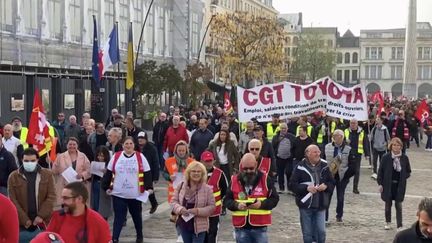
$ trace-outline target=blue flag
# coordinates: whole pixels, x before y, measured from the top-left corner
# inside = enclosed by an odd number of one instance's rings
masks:
[[[98,89],[100,86],[100,79],[99,60],[99,47],[97,33],[97,25],[95,16],[93,15],[94,32],[93,39],[93,44],[92,63],[92,76],[97,85]]]

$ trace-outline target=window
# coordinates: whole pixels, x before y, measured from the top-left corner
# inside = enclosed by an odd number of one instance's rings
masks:
[[[418,73],[417,78],[421,80],[428,80],[432,79],[432,66],[430,65],[421,65],[419,66],[418,67]]]
[[[133,12],[134,10],[133,19],[133,31],[134,49],[137,50],[139,40],[141,31],[141,29],[143,22],[143,0],[133,0]],[[141,45],[141,51],[139,52],[142,52],[142,47]]]
[[[358,79],[358,70],[353,70],[351,71],[352,75],[352,81],[357,81]]]
[[[332,46],[333,48],[333,41],[331,40],[327,40],[327,46],[331,48]]]
[[[13,16],[12,18],[13,13],[12,8],[12,1],[14,0],[0,0],[0,30],[3,30],[9,32],[13,32]]]
[[[298,44],[298,37],[294,37],[293,40],[293,45],[297,46]]]
[[[342,63],[343,55],[342,53],[337,53],[337,63],[340,64]]]
[[[402,77],[403,70],[403,66],[401,65],[392,65],[391,68],[391,79],[396,80],[400,80],[404,77]]]
[[[359,53],[355,52],[354,51],[352,59],[352,63],[358,63],[358,54]]]
[[[167,15],[168,13],[167,20],[168,18],[168,22],[167,31],[168,31],[167,46],[168,55],[171,56],[173,56],[173,50],[172,43],[173,37],[174,23],[172,10],[168,10]]]
[[[104,34],[105,32],[105,37],[103,38],[107,39],[113,28],[114,24],[114,0],[105,0],[105,14],[104,12],[105,18],[105,29]]]
[[[50,37],[56,39],[60,39],[61,37],[61,22],[62,22],[60,14],[61,14],[61,4],[60,0],[48,0],[48,21],[49,27]],[[90,28],[93,28],[93,24],[92,27]]]
[[[119,48],[122,49],[127,49],[128,42],[128,38],[129,20],[129,11],[128,0],[119,0],[119,9],[120,7],[119,21],[118,26],[119,24],[119,38],[120,44]]]
[[[424,47],[423,50],[424,51],[423,54],[423,59],[429,60],[432,59],[431,54],[431,48],[429,47]]]
[[[344,70],[344,80],[345,82],[349,82],[350,78],[350,70]]]
[[[403,47],[392,47],[392,55],[391,59],[396,60],[402,60],[403,58]]]
[[[348,53],[345,53],[345,58],[344,62],[345,64],[349,64],[350,62],[350,53],[346,52]]]
[[[90,43],[93,43],[93,31],[94,33],[93,26],[93,14],[96,18],[97,23],[99,23],[98,13],[99,9],[99,6],[98,1],[89,1],[88,4],[88,16],[87,16],[89,19],[89,32],[90,34],[88,35],[90,39]]]
[[[154,47],[154,12],[155,8],[153,6],[150,10],[145,28],[145,34],[144,32],[145,38],[145,44],[147,52],[148,53],[153,53]],[[147,10],[148,8],[150,3],[147,3],[146,8]]]
[[[423,59],[423,48],[422,47],[418,47],[418,59],[421,59],[419,60]]]
[[[158,52],[161,56],[162,55],[164,54],[165,44],[164,38],[165,20],[165,11],[163,7],[159,7],[158,10],[158,22],[157,35],[157,39],[156,43]]]
[[[297,55],[297,47],[293,48],[292,49],[292,56],[296,57]]]
[[[290,45],[291,44],[291,40],[290,37],[286,37],[285,41],[286,45]]]
[[[291,53],[290,52],[290,48],[286,47],[288,48],[285,48],[285,54],[288,58],[289,57]]]
[[[382,66],[380,65],[366,65],[365,68],[365,79],[381,79],[382,77]]]
[[[24,19],[25,33],[29,34],[30,35],[38,35],[38,13],[39,5],[40,5],[38,0],[27,0],[25,4],[22,5],[23,9],[23,15],[22,15]],[[8,10],[11,11],[11,10],[12,9]]]
[[[197,55],[198,53],[199,38],[198,29],[198,14],[194,13],[192,15],[192,34],[191,39],[192,51],[192,55]]]
[[[69,5],[69,15],[70,31],[71,41],[74,42],[81,42],[81,31],[82,27],[81,20],[81,10],[80,6],[81,2],[80,0],[70,0]]]
[[[342,81],[342,70],[337,70],[337,81]]]
[[[382,58],[382,47],[366,47],[366,59],[375,60],[383,59]]]

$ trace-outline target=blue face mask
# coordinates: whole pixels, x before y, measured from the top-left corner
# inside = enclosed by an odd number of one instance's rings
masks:
[[[24,170],[28,172],[32,172],[35,171],[37,164],[37,162],[29,162],[23,161],[23,166]]]

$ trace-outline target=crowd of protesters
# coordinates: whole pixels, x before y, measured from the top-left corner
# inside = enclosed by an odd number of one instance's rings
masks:
[[[236,242],[268,242],[266,227],[271,226],[271,210],[277,206],[280,193],[294,196],[299,209],[304,242],[326,242],[325,225],[330,219],[328,210],[332,195],[336,194],[336,222],[343,222],[344,198],[346,188],[353,176],[353,193],[359,194],[361,160],[368,161],[372,178],[376,180],[385,208],[385,229],[391,229],[391,207],[394,200],[398,230],[402,229],[402,204],[411,170],[407,151],[411,145],[418,146],[426,138],[426,151],[432,151],[432,116],[420,121],[415,115],[418,101],[387,101],[383,111],[378,112],[374,103],[370,105],[369,121],[345,120],[326,116],[323,112],[282,120],[278,114],[273,114],[272,121],[264,123],[255,119],[242,123],[237,120],[234,112],[228,113],[219,105],[205,105],[196,109],[187,110],[183,107],[171,107],[165,112],[159,112],[154,122],[151,140],[147,131],[135,125],[131,111],[124,117],[114,108],[104,124],[96,122],[85,112],[79,122],[75,114],[66,118],[62,112],[49,124],[57,141],[54,147],[56,156],[41,154],[26,143],[27,128],[19,117],[15,117],[1,129],[0,156],[0,194],[9,197],[15,209],[7,213],[17,212],[19,242],[29,242],[40,237],[56,237],[67,242],[118,242],[129,210],[132,217],[136,232],[136,242],[143,242],[142,197],[148,196],[151,205],[150,214],[157,212],[158,204],[152,186],[158,182],[160,174],[168,183],[168,201],[172,207],[171,219],[178,234],[178,242],[216,242],[220,215],[225,216],[230,209]],[[104,169],[94,174],[92,167],[101,162]],[[114,215],[113,227],[110,233],[107,220]],[[74,171],[74,183],[65,175]],[[0,242],[5,239],[17,239],[0,234]],[[50,232],[45,236],[41,236],[43,231]],[[0,232],[4,231],[0,221]]]

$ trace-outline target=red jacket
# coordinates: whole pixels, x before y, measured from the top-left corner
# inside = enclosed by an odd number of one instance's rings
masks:
[[[17,210],[13,203],[6,197],[0,194],[0,216],[1,214],[0,221],[0,243],[18,242],[19,238],[19,226]]]
[[[112,239],[108,223],[95,211],[89,208],[86,208],[86,220],[87,242],[109,243]],[[55,212],[53,212],[51,220],[47,228],[47,232],[54,232],[59,234],[62,227],[68,227],[67,225],[63,225],[63,221],[66,214],[61,210]],[[65,236],[59,235],[63,238]]]
[[[183,140],[189,143],[189,138],[186,130],[187,129],[180,125],[177,128],[173,128],[171,125],[167,130],[167,131],[165,135],[163,146],[163,151],[166,151],[167,147],[170,153],[174,153],[174,148],[177,142],[181,140]]]

